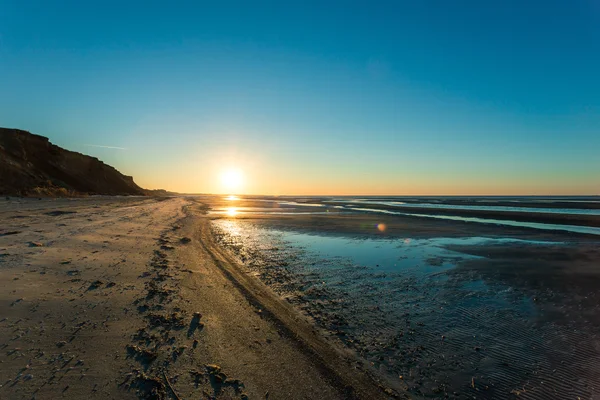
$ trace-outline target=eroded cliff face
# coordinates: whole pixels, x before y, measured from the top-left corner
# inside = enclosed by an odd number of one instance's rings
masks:
[[[134,183],[133,178],[122,174],[114,168],[93,157],[64,149],[51,143],[48,138],[17,129],[0,128],[0,194],[9,195],[66,194],[142,195],[146,194],[146,191]]]

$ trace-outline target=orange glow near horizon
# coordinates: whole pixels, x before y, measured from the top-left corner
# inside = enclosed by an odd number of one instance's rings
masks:
[[[237,195],[341,196],[438,196],[547,195],[596,195],[597,186],[593,185],[594,176],[592,172],[571,177],[568,181],[564,176],[553,173],[522,172],[517,179],[512,172],[487,174],[476,169],[462,172],[461,176],[456,176],[441,169],[439,175],[428,171],[407,173],[402,170],[370,171],[350,168],[342,170],[336,164],[328,168],[315,167],[309,163],[303,166],[267,163],[256,153],[252,158],[236,152],[230,156],[220,154],[199,164],[184,162],[155,170],[132,171],[137,184],[147,189],[162,189],[182,193],[199,193],[223,195],[223,197]]]
[[[530,182],[510,184],[502,181],[489,183],[452,181],[447,183],[431,182],[425,178],[419,183],[409,181],[403,184],[379,182],[374,179],[370,181],[361,181],[356,183],[338,182],[305,182],[302,176],[293,176],[283,178],[269,174],[253,176],[253,181],[249,183],[247,179],[243,182],[234,180],[229,183],[217,172],[212,181],[208,178],[198,184],[196,180],[198,175],[191,176],[188,180],[165,177],[159,181],[153,176],[135,180],[140,186],[150,189],[164,189],[175,192],[184,193],[200,193],[222,195],[224,200],[232,201],[237,199],[229,196],[237,195],[298,196],[526,196],[530,195],[547,196],[571,196],[582,195],[595,196],[599,195],[591,184],[574,180],[561,185],[543,182]]]

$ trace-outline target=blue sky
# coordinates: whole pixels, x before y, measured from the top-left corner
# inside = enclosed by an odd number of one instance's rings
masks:
[[[232,2],[0,1],[0,126],[20,128],[49,137],[57,145],[98,157],[134,178],[144,187],[191,192],[221,192],[219,172],[230,167],[242,170],[245,177],[244,193],[279,194],[600,194],[600,1],[446,1]],[[102,148],[89,145],[119,147],[124,149]]]

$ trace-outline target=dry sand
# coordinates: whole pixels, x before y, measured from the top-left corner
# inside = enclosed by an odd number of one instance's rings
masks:
[[[185,399],[202,398],[299,399],[389,398],[393,393],[377,384],[364,366],[350,355],[330,346],[316,334],[302,316],[275,296],[266,286],[244,274],[227,254],[215,246],[209,233],[209,220],[202,205],[188,199],[107,198],[97,197],[77,200],[9,199],[0,204],[0,346],[3,353],[0,363],[0,399],[159,398]]]

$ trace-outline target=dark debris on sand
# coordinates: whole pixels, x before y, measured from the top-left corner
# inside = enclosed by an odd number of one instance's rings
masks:
[[[145,279],[146,294],[134,302],[139,313],[143,315],[146,322],[132,337],[132,341],[126,348],[127,357],[139,364],[125,378],[121,386],[129,390],[134,390],[140,399],[181,399],[185,397],[179,395],[178,380],[189,379],[189,384],[186,388],[193,387],[197,392],[197,396],[214,399],[221,398],[248,398],[242,390],[244,386],[241,381],[227,377],[215,363],[211,369],[207,366],[204,370],[188,369],[187,374],[177,375],[170,381],[166,371],[183,368],[184,360],[188,362],[193,359],[191,354],[199,345],[204,324],[201,320],[202,316],[200,312],[195,312],[191,315],[175,305],[180,298],[179,287],[176,282],[184,272],[179,266],[175,265],[165,252],[174,250],[169,233],[178,230],[179,225],[175,225],[172,229],[163,232],[157,241],[157,248],[149,265],[149,270],[141,275],[139,279]],[[189,237],[176,240],[181,244],[190,243]],[[99,288],[100,283],[94,285]]]

